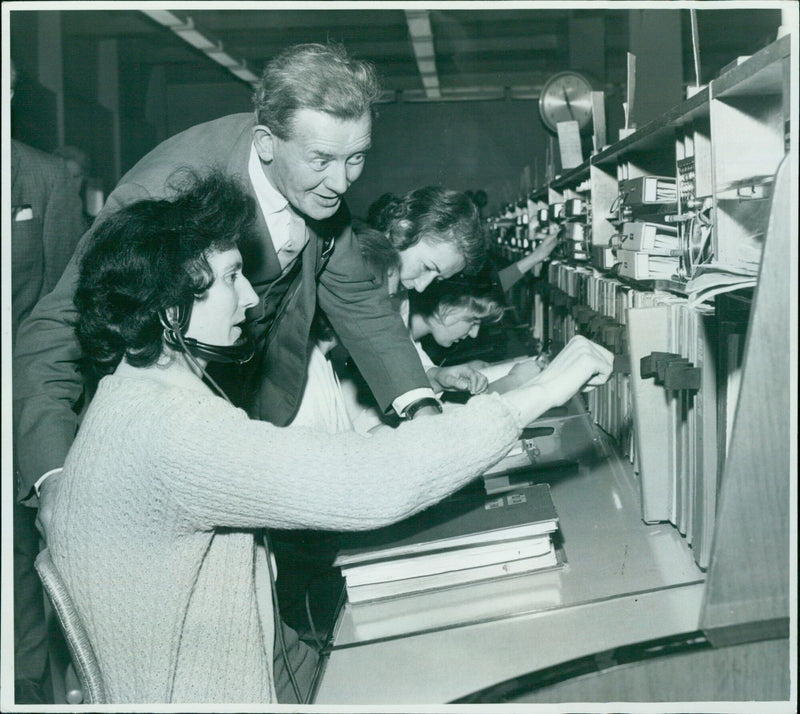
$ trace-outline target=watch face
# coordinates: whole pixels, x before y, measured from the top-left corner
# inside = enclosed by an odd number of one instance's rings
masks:
[[[552,77],[544,86],[539,97],[539,107],[542,120],[551,131],[556,131],[558,122],[577,120],[580,129],[588,126],[592,117],[591,86],[587,79],[581,75],[573,72],[563,72]]]

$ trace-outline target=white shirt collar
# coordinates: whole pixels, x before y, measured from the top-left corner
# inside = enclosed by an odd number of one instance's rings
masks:
[[[248,174],[256,196],[259,207],[265,219],[276,253],[289,241],[289,216],[288,201],[270,182],[265,175],[261,162],[254,144],[252,144],[248,163]]]
[[[251,144],[251,148],[248,165],[248,170],[249,176],[260,205],[265,216],[271,213],[276,213],[285,209],[288,204],[288,200],[270,183],[265,174],[261,162],[254,144]]]

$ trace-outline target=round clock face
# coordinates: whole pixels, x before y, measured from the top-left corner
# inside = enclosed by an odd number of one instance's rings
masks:
[[[547,81],[541,91],[539,99],[539,108],[541,117],[545,125],[553,132],[557,132],[557,123],[572,120],[577,121],[580,129],[587,127],[592,119],[591,85],[587,78],[575,72],[567,71],[555,75]]]

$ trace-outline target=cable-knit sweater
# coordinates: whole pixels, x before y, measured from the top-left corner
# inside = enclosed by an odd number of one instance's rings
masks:
[[[520,431],[515,417],[500,396],[481,396],[438,417],[425,417],[368,438],[355,433],[328,435],[297,427],[280,428],[254,420],[214,395],[195,377],[171,385],[141,369],[132,376],[111,375],[102,380],[54,489],[55,511],[47,537],[52,556],[86,626],[112,702],[274,702],[272,675],[273,612],[259,612],[259,602],[272,603],[268,593],[256,594],[266,566],[262,551],[255,548],[254,529],[265,527],[352,530],[380,527],[424,509],[475,477],[507,452]]]

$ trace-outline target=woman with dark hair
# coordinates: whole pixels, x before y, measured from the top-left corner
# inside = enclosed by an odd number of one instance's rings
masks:
[[[281,632],[272,610],[274,574],[266,550],[258,547],[260,528],[354,530],[380,527],[424,509],[460,487],[502,458],[516,441],[523,426],[582,387],[604,383],[611,371],[611,354],[587,340],[576,338],[535,381],[506,394],[480,396],[435,418],[422,417],[368,438],[353,432],[329,435],[298,427],[283,428],[248,418],[245,412],[230,405],[205,374],[209,361],[246,360],[250,350],[241,330],[246,310],[257,298],[243,272],[236,240],[250,230],[254,205],[229,180],[211,176],[168,200],[147,200],[122,208],[98,228],[82,259],[76,297],[78,334],[93,374],[102,377],[54,489],[55,507],[47,544],[88,633],[112,703],[274,702],[273,633]]]

